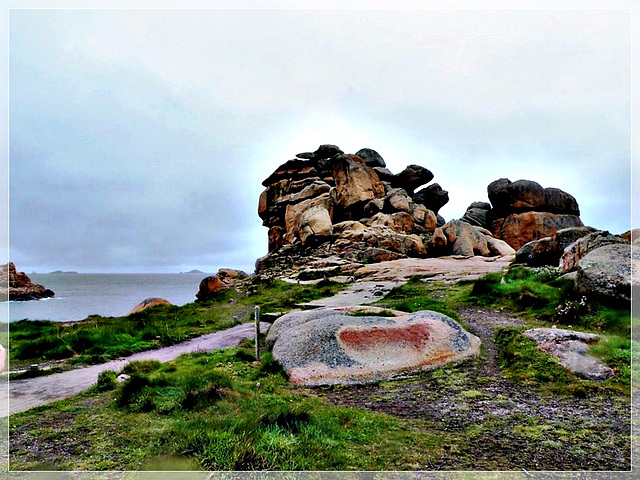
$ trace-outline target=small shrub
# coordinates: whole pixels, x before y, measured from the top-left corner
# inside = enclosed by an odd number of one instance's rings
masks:
[[[154,371],[158,369],[161,365],[160,361],[154,360],[142,360],[140,361],[133,361],[129,363],[122,369],[122,373],[129,375],[144,373],[149,373]]]
[[[114,390],[116,389],[118,385],[116,372],[109,370],[107,370],[100,373],[94,386],[94,391],[99,392]]]
[[[260,364],[254,377],[255,379],[263,377],[270,375],[277,375],[281,376],[286,379],[287,375],[281,364],[274,358],[271,352],[265,352],[262,357]]]
[[[150,383],[149,379],[146,375],[139,373],[134,373],[130,378],[123,383],[116,397],[116,404],[118,408],[141,412],[142,411],[150,411],[155,408],[150,398]]]

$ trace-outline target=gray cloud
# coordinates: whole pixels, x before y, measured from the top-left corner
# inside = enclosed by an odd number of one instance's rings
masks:
[[[189,268],[213,269],[229,265],[251,270],[255,258],[266,253],[266,232],[255,213],[261,180],[296,153],[315,149],[320,143],[334,143],[352,153],[365,146],[377,149],[395,172],[414,162],[432,169],[436,181],[450,192],[451,202],[441,212],[448,218],[458,218],[471,201],[486,199],[486,185],[497,177],[526,178],[567,190],[578,198],[585,223],[619,232],[629,228],[630,126],[630,29],[624,10],[447,11],[370,11],[240,10],[230,11],[68,10],[15,10],[11,14],[10,81],[11,257],[24,270],[69,268],[86,271],[173,271]]]

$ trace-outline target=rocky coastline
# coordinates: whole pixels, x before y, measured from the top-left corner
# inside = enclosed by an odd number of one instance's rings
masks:
[[[26,301],[52,297],[56,294],[51,290],[42,285],[33,283],[27,275],[23,272],[18,272],[14,264],[11,262],[0,266],[0,301]]]

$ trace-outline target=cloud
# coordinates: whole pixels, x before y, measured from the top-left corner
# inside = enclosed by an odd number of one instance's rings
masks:
[[[11,258],[27,271],[46,266],[84,270],[179,269],[183,266],[211,270],[223,266],[250,268],[256,257],[266,253],[266,232],[255,213],[262,180],[280,164],[302,151],[314,150],[320,143],[334,143],[352,153],[365,146],[378,150],[395,172],[414,162],[430,168],[452,199],[442,212],[447,218],[458,218],[471,201],[486,199],[486,184],[499,177],[527,178],[566,190],[578,198],[585,223],[617,232],[628,229],[630,195],[629,178],[630,27],[625,10],[446,11],[280,10],[16,10],[11,13],[10,78]]]

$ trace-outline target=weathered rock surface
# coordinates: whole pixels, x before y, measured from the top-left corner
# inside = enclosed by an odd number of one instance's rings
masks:
[[[413,195],[414,202],[425,205],[423,206],[437,214],[438,212],[449,200],[448,192],[442,189],[438,183],[434,183],[420,190]]]
[[[436,228],[427,246],[430,256],[447,256],[451,255],[472,256],[498,256],[511,255],[515,254],[515,250],[504,241],[494,238],[489,231],[480,227],[475,227],[461,220],[453,220],[440,227]]]
[[[17,272],[14,264],[11,262],[0,266],[0,301],[12,300],[17,301],[26,301],[52,297],[56,294],[51,290],[39,284],[32,283],[29,277],[23,272]]]
[[[397,317],[350,316],[348,307],[291,313],[279,318],[273,325],[265,343],[271,347],[275,359],[281,363],[293,383],[308,385],[352,384],[372,382],[391,378],[437,367],[453,361],[463,360],[479,354],[480,340],[466,331],[453,320],[436,312],[424,311]]]
[[[420,165],[410,165],[397,175],[389,171],[384,160],[376,151],[369,148],[360,149],[356,155],[346,154],[335,145],[321,145],[316,151],[298,154],[296,159],[286,162],[275,170],[263,183],[265,189],[259,199],[258,214],[268,228],[269,254],[256,262],[257,273],[312,262],[318,259],[338,256],[352,262],[364,263],[385,261],[408,257],[422,257],[428,254],[426,246],[437,225],[446,223],[436,213],[448,200],[448,194],[437,183],[427,187],[414,195],[415,190],[433,179],[433,173]]]
[[[632,249],[628,243],[607,245],[594,249],[579,261],[575,283],[575,288],[578,293],[589,297],[594,296],[606,300],[627,302],[631,301],[632,271]],[[633,255],[634,262],[640,262],[640,253],[634,248]]]
[[[498,218],[492,221],[492,232],[496,238],[500,238],[517,250],[530,241],[537,240],[542,238],[554,236],[558,230],[569,228],[584,227],[578,216],[534,211],[529,211],[523,213],[511,214],[503,218]]]
[[[157,297],[152,297],[144,300],[133,308],[132,310],[127,313],[127,316],[135,313],[140,312],[149,308],[159,306],[172,306],[171,302],[165,299]]]
[[[547,237],[529,242],[520,248],[516,254],[516,263],[522,263],[532,267],[545,266],[558,266],[560,260],[566,248],[579,239],[596,231],[591,227],[578,227],[558,230],[554,236]]]
[[[487,228],[487,215],[492,206],[486,202],[473,202],[467,209],[461,220],[474,226],[478,226],[480,227]]]
[[[216,275],[204,278],[200,283],[198,292],[196,294],[197,301],[205,301],[216,296],[220,292],[236,287],[239,281],[247,277],[247,274],[241,271],[227,268],[221,268]]]
[[[594,381],[604,381],[613,375],[613,370],[595,357],[586,353],[591,345],[596,343],[601,339],[598,335],[564,329],[548,328],[537,328],[522,332],[525,336],[535,342],[539,348],[547,353],[572,373],[581,378]]]
[[[611,234],[607,231],[595,231],[580,238],[566,247],[562,253],[559,264],[561,275],[576,270],[581,259],[585,257],[590,252],[605,245],[629,243],[621,236]]]

